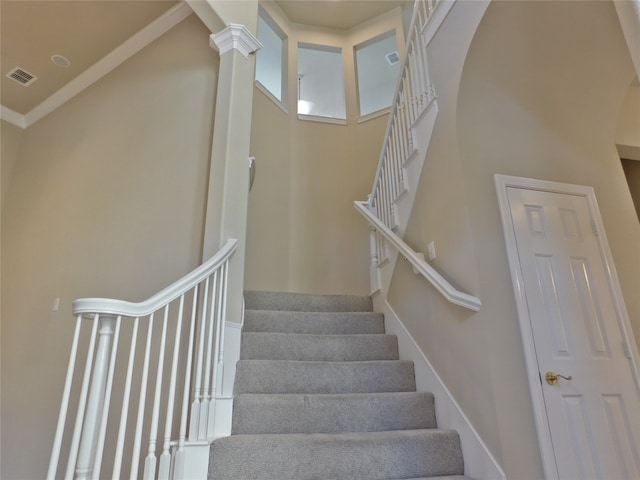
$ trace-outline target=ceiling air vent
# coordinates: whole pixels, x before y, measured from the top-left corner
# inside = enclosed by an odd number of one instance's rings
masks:
[[[37,77],[30,73],[19,67],[14,67],[10,72],[5,75],[10,78],[24,86],[28,86],[37,80]]]
[[[395,51],[385,55],[385,57],[390,65],[393,65],[399,62],[399,55],[397,51]]]

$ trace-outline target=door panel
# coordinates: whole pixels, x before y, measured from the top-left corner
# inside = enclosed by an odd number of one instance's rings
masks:
[[[565,479],[640,479],[640,402],[631,365],[624,348],[624,340],[600,243],[588,202],[585,196],[511,187],[507,187],[507,194],[526,299],[526,303],[541,382],[545,409],[559,477]],[[572,379],[560,378],[557,384],[549,385],[545,380],[545,372],[556,372]]]

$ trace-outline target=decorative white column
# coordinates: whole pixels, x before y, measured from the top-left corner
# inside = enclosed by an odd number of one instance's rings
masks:
[[[228,238],[238,238],[238,247],[231,261],[229,275],[227,313],[227,321],[241,323],[242,294],[244,275],[244,266],[250,163],[249,156],[254,84],[255,56],[251,54],[263,46],[244,25],[230,24],[226,29],[210,37],[210,45],[220,52],[220,60],[209,184],[209,192],[205,225],[203,261],[213,255]]]
[[[263,46],[244,25],[230,24],[223,31],[210,35],[210,45],[219,52],[220,56],[208,192],[204,230],[203,261],[210,259],[229,238],[236,238],[239,244],[228,265],[226,314],[219,320],[238,327],[242,320],[242,313],[248,201],[250,170],[250,144],[255,65],[255,57],[253,53]],[[229,427],[216,435],[223,436],[230,434],[233,379],[235,375],[235,365],[239,357],[240,336],[231,334],[240,328],[228,328],[224,334],[224,364],[219,366],[218,378],[221,377],[222,387],[216,391],[215,406],[216,432],[222,422]],[[206,478],[209,460],[209,445],[207,439],[203,441],[190,441],[184,447],[184,453],[176,466],[174,479]],[[257,25],[257,3],[255,3],[255,13]]]
[[[210,36],[210,44],[220,52],[220,71],[218,80],[208,201],[203,253],[205,259],[213,255],[228,238],[238,238],[238,247],[230,261],[228,274],[226,316],[224,321],[240,325],[242,318],[242,313],[250,168],[250,146],[255,66],[255,52],[263,46],[244,25],[230,24],[226,29]],[[235,375],[235,364],[240,351],[229,344],[231,339],[226,338],[225,363],[222,373],[222,396],[232,396],[232,380]]]

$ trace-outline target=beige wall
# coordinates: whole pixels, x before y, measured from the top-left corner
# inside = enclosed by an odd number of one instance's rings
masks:
[[[13,171],[17,158],[18,158],[23,135],[23,130],[3,120],[0,123],[0,145],[1,149],[0,154],[0,267],[2,264],[2,226],[5,206]],[[0,307],[2,304],[2,276],[0,273]],[[2,344],[1,325],[2,313],[0,310],[0,345]],[[0,411],[2,411],[2,401],[0,397]],[[0,358],[0,373],[2,370],[2,362]],[[3,449],[0,444],[0,451]]]
[[[368,273],[369,258],[367,225],[352,205],[354,200],[366,200],[374,178],[388,115],[358,124],[355,75],[352,58],[354,46],[390,29],[398,29],[398,38],[402,39],[402,13],[399,9],[349,31],[334,31],[291,24],[279,8],[267,1],[263,6],[289,37],[289,91],[286,97],[290,112],[285,113],[260,91],[256,91],[252,130],[252,154],[256,156],[257,172],[255,184],[250,196],[247,250],[246,287],[250,289],[318,293],[367,294],[369,286]],[[297,83],[297,42],[331,45],[343,48],[348,125],[336,125],[298,120],[296,113]]]
[[[17,159],[18,158],[24,132],[22,129],[2,120],[0,124],[1,125],[0,136],[0,145],[1,149],[0,156],[0,174],[1,184],[0,188],[1,194],[1,205],[4,205],[9,189],[11,179],[13,174],[13,170]]]
[[[630,147],[635,147],[640,153],[640,86],[634,84],[628,89],[621,106],[617,124],[616,134],[615,138],[618,145]],[[640,161],[640,158],[635,159]]]
[[[189,271],[200,261],[218,55],[208,46],[209,31],[192,15],[84,92],[25,131],[6,202],[2,201],[2,475],[3,479],[45,478],[68,357],[73,325],[71,300],[88,296],[104,296],[140,301]],[[60,297],[60,311],[51,311],[55,297]],[[3,136],[9,130],[3,122]]]
[[[446,303],[425,284],[419,284],[405,263],[398,264],[390,297],[393,305],[510,478],[526,479],[543,478],[515,307],[493,177],[497,173],[588,185],[595,189],[636,336],[640,341],[639,254],[640,230],[615,147],[615,133],[618,111],[634,73],[612,2],[523,2],[492,2],[475,35],[461,77],[454,67],[446,64],[446,56],[455,55],[466,38],[451,31],[459,4],[429,51],[436,91],[442,102],[453,101],[451,90],[459,88],[456,116],[446,111],[438,123],[408,230],[409,243],[423,252],[431,239],[436,241],[436,266],[467,291],[479,296],[484,305],[476,315]]]

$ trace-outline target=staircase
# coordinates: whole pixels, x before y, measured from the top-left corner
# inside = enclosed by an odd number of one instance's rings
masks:
[[[416,392],[413,363],[398,360],[397,337],[384,334],[384,320],[382,314],[373,313],[370,297],[308,295],[261,292],[246,292],[246,310],[240,358],[236,372],[232,435],[214,441],[211,447],[209,480],[364,479],[410,479],[439,478],[453,480],[466,479],[458,434],[454,431],[436,429],[433,394]]]

